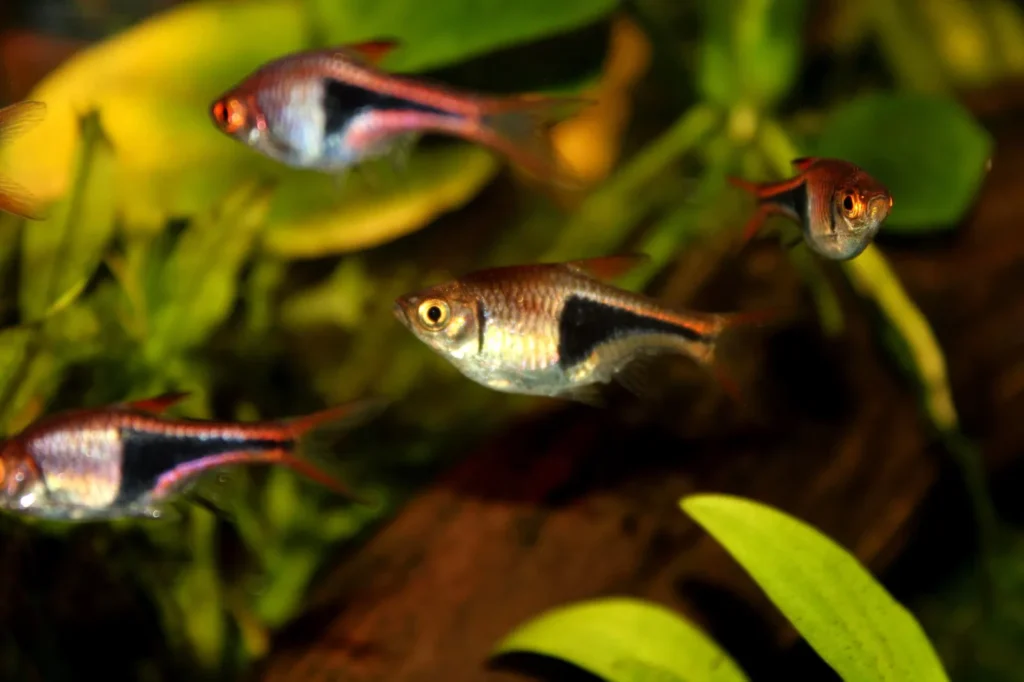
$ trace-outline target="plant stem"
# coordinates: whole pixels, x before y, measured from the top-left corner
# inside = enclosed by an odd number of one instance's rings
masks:
[[[647,208],[641,196],[648,185],[670,165],[692,149],[710,134],[722,118],[719,110],[699,103],[682,115],[670,129],[643,149],[602,188],[589,197],[565,227],[558,240],[546,255],[547,259],[554,261],[581,257],[590,252],[602,253],[617,246]]]

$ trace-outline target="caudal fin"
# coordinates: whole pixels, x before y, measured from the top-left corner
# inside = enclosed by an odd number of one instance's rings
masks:
[[[45,103],[36,101],[20,101],[0,109],[0,144],[5,144],[27,132],[41,122],[45,117],[47,109]],[[7,177],[0,177],[0,210],[31,220],[42,220],[47,214],[45,209],[34,195],[15,181]]]
[[[729,367],[730,363],[727,358],[731,355],[728,348],[737,333],[754,328],[762,328],[778,322],[783,316],[782,310],[774,308],[719,315],[719,327],[712,348],[707,358],[709,367],[724,392],[737,404],[744,403],[743,394],[739,384]]]
[[[352,426],[367,421],[386,407],[387,401],[377,398],[366,398],[291,419],[286,421],[286,428],[294,440],[299,440],[315,430],[329,426]]]
[[[313,431],[330,426],[335,427],[350,427],[368,420],[380,412],[388,403],[382,399],[369,398],[330,408],[286,421],[285,427],[296,445],[295,450],[301,449],[301,444]],[[369,500],[353,492],[350,487],[292,451],[282,450],[272,452],[270,458],[273,462],[286,466],[308,478],[340,494],[350,498],[362,504],[370,504]]]
[[[551,141],[548,131],[551,125],[571,116],[593,101],[584,98],[574,97],[552,97],[536,95],[524,95],[495,100],[484,106],[480,136],[481,141],[507,156],[510,160],[528,173],[542,180],[566,187],[580,187],[582,182],[565,159],[558,154]]]

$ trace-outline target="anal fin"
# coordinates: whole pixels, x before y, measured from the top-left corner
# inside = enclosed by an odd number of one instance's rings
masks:
[[[642,400],[651,400],[657,393],[657,380],[659,364],[664,360],[660,357],[650,355],[637,357],[619,370],[614,376],[614,380],[633,395]]]
[[[603,408],[607,406],[607,401],[599,384],[587,384],[567,389],[559,394],[557,397],[588,405],[595,408]]]

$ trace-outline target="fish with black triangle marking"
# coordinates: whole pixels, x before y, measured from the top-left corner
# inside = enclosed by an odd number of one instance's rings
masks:
[[[98,408],[71,410],[44,417],[4,442],[0,451],[0,508],[20,515],[66,521],[90,521],[134,517],[156,518],[188,491],[199,475],[222,466],[259,463],[283,465],[342,495],[357,499],[341,482],[295,454],[305,436],[314,429],[334,423],[352,424],[368,417],[383,405],[377,400],[365,399],[289,420],[250,423],[206,421],[161,416],[163,412],[188,395],[180,392]]]
[[[418,338],[451,363],[466,377],[496,391],[561,398],[596,405],[602,404],[600,385],[615,381],[634,392],[637,385],[631,370],[641,358],[676,353],[715,369],[724,388],[737,398],[736,385],[715,361],[716,349],[723,335],[735,326],[766,323],[777,318],[775,310],[731,315],[675,311],[648,297],[616,287],[609,282],[648,260],[645,255],[631,254],[568,262],[511,266],[482,270],[424,290],[404,295],[395,300],[394,316]]]
[[[389,157],[400,159],[424,133],[462,138],[500,153],[534,177],[568,187],[580,186],[580,180],[556,154],[546,134],[546,128],[577,111],[588,102],[578,97],[551,97],[531,94],[503,97],[458,90],[416,78],[391,74],[379,69],[379,62],[398,45],[397,41],[386,39],[292,54],[263,65],[214,101],[209,110],[214,123],[223,133],[288,166],[340,174],[370,158]]]
[[[744,228],[743,241],[750,241],[770,215],[783,215],[799,224],[807,245],[819,255],[832,260],[848,260],[860,255],[875,238],[893,206],[893,199],[887,187],[858,166],[842,159],[807,157],[792,161],[798,174],[784,181],[757,183],[730,177],[729,182],[758,198],[757,210]]]

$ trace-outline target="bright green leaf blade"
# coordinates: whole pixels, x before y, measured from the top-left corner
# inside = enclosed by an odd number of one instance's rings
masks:
[[[167,350],[183,349],[201,344],[221,321],[230,313],[237,295],[239,271],[250,253],[259,230],[264,226],[270,203],[269,187],[250,183],[235,190],[219,210],[196,219],[182,234],[162,272],[159,299],[156,303],[151,335],[150,357],[159,360]]]
[[[550,611],[518,628],[500,643],[493,655],[524,652],[554,657],[571,663],[610,682],[744,682],[748,679],[737,664],[710,638],[679,615],[659,605],[631,598],[604,598],[571,605]]]
[[[681,508],[726,548],[825,661],[847,682],[914,681],[925,682],[949,680],[941,663],[918,622],[873,577],[851,554],[815,529],[776,509],[745,499],[723,495],[696,495],[681,500]]]
[[[266,235],[264,246],[273,255],[289,258],[317,257],[369,248],[394,239],[429,224],[438,214],[457,208],[472,198],[498,171],[498,160],[487,151],[467,145],[454,145],[447,148],[423,152],[412,157],[406,170],[396,169],[394,177],[388,178],[378,174],[375,180],[350,174],[340,186],[338,178],[316,174],[290,175],[277,190],[269,218],[273,227]]]
[[[846,159],[862,167],[886,185],[894,197],[893,209],[882,230],[894,232],[919,232],[953,227],[969,209],[986,174],[993,147],[990,135],[956,101],[932,95],[902,93],[874,95],[858,98],[834,111],[816,146],[817,155]]]
[[[80,121],[81,135],[76,164],[74,185],[70,194],[51,208],[49,216],[43,221],[26,223],[22,255],[22,275],[19,293],[21,310],[26,319],[34,320],[42,317],[71,290],[82,285],[98,266],[113,233],[115,212],[113,191],[114,153],[102,129],[98,115],[94,112],[87,115]]]

